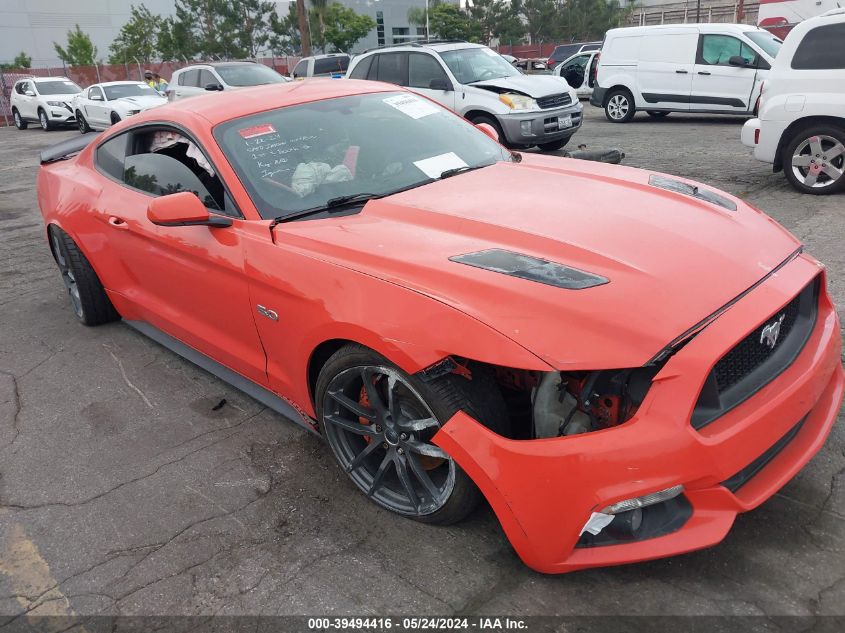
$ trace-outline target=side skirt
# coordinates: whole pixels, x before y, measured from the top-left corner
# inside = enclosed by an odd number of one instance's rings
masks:
[[[285,399],[247,378],[233,371],[202,353],[144,321],[132,321],[126,320],[122,321],[146,336],[253,398],[264,405],[301,426],[315,435],[320,436],[316,429],[316,422]]]

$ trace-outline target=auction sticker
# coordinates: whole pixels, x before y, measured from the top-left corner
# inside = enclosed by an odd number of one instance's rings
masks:
[[[466,167],[467,165],[460,157],[453,152],[448,152],[443,154],[414,162],[413,164],[423,172],[430,178],[439,178],[444,171],[457,168]]]
[[[277,132],[271,124],[261,124],[240,130],[239,131],[240,136],[245,139],[249,139]]]
[[[437,113],[438,109],[433,105],[424,100],[411,95],[399,95],[386,98],[382,101],[414,119],[418,119],[431,114]]]

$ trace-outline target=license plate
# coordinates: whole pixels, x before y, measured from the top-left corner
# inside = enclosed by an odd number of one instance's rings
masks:
[[[563,117],[558,117],[558,125],[559,129],[564,129],[572,127],[572,119],[571,115],[567,115]]]

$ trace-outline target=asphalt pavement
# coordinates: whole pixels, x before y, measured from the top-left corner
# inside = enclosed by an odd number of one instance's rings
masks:
[[[367,614],[768,615],[845,615],[845,426],[840,418],[823,450],[792,482],[756,511],[741,516],[724,542],[711,549],[654,562],[549,577],[532,572],[516,558],[489,508],[458,525],[439,529],[394,516],[372,504],[339,472],[323,442],[121,323],[90,329],[77,324],[47,245],[36,201],[37,150],[79,132],[0,129],[0,622],[19,614]],[[736,194],[767,212],[804,241],[807,250],[827,265],[840,316],[845,316],[845,195],[817,197],[798,194],[739,143],[741,119],[674,115],[658,121],[641,115],[628,125],[609,124],[600,111],[585,104],[585,123],[574,142],[596,149],[619,146],[628,155],[623,163],[692,178]]]

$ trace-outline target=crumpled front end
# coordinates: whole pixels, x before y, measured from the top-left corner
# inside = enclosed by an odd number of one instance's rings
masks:
[[[837,416],[844,391],[840,331],[836,313],[824,287],[824,275],[814,261],[802,255],[750,292],[674,354],[657,373],[644,401],[630,420],[619,426],[584,434],[533,440],[515,440],[498,436],[464,413],[457,413],[437,434],[433,441],[447,451],[475,481],[492,506],[514,548],[528,566],[545,573],[562,573],[582,568],[635,562],[696,550],[716,544],[727,534],[737,513],[756,508],[789,481],[823,445]],[[758,375],[745,385],[753,388],[738,404],[727,397],[715,418],[707,390],[719,360],[759,339],[760,346],[768,344],[773,327],[802,290],[816,286],[813,320],[797,354],[764,381]],[[644,509],[636,525],[618,526],[616,520],[594,535],[582,531],[592,515],[614,504],[682,485],[682,494]]]

